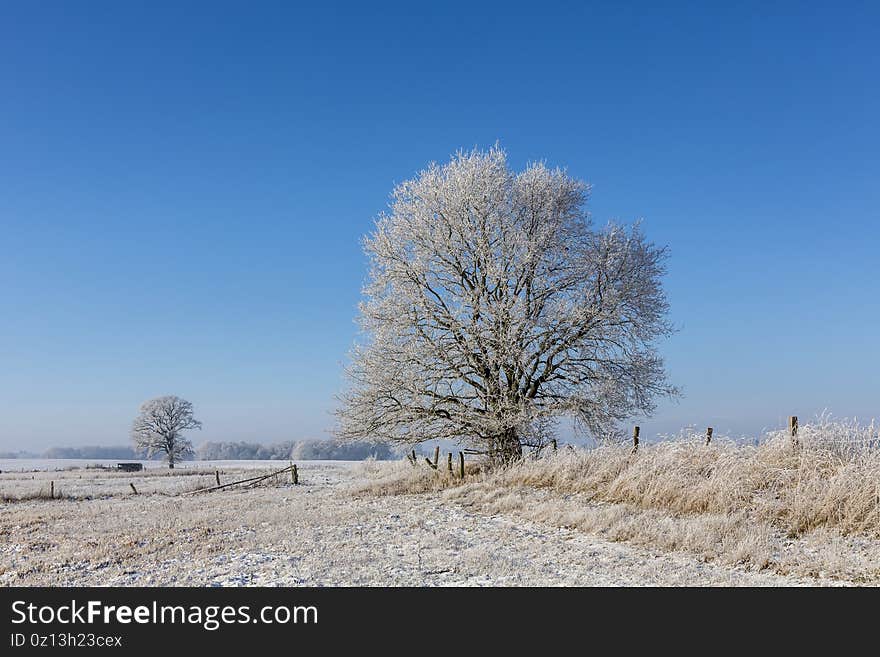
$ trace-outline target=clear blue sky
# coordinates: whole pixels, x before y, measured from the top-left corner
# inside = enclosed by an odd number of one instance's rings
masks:
[[[344,358],[356,332],[353,320],[366,270],[359,243],[394,186],[433,160],[444,160],[457,149],[502,143],[516,167],[541,157],[594,184],[592,209],[597,220],[643,218],[648,236],[670,247],[668,290],[678,334],[662,345],[672,378],[686,394],[643,425],[651,433],[691,423],[747,432],[778,425],[787,414],[880,415],[878,265],[880,176],[880,12],[876,3],[733,3],[709,10],[696,3],[461,3],[363,3],[303,8],[292,2],[3,2],[0,15],[0,449],[42,449],[49,445],[122,444],[141,400],[174,393],[192,400],[204,424],[200,439],[271,441],[325,436]]]

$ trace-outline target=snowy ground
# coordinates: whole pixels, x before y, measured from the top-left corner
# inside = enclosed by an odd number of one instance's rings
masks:
[[[98,466],[114,468],[121,462],[134,462],[141,463],[147,469],[168,470],[167,466],[164,461],[150,460],[105,459],[0,459],[0,473],[45,471],[49,472],[88,468]],[[275,460],[207,460],[203,461],[181,461],[176,466],[176,470],[196,470],[221,468],[232,469],[248,469],[281,468],[287,465],[287,461]],[[347,461],[326,461],[317,460],[309,462],[315,465],[350,465],[357,462]]]
[[[0,505],[0,585],[347,585],[433,586],[528,585],[815,585],[816,581],[703,563],[685,554],[667,554],[611,542],[574,530],[557,528],[506,515],[485,515],[449,501],[440,494],[374,497],[353,495],[349,485],[359,478],[359,470],[346,463],[301,462],[301,486],[288,485],[183,496],[159,494],[117,495],[75,500],[31,500]],[[192,477],[161,477],[162,483]]]
[[[173,471],[157,462],[144,462],[147,466],[143,471],[134,473],[121,472],[115,469],[117,461],[104,461],[64,459],[45,459],[32,461],[12,461],[26,465],[18,469],[3,469],[0,475],[0,498],[18,499],[39,496],[49,497],[52,490],[57,497],[84,499],[132,494],[131,485],[142,495],[158,494],[163,495],[183,493],[215,485],[218,472],[222,483],[288,468],[288,462],[275,460],[231,461],[192,461],[181,463]],[[360,463],[351,461],[316,461],[307,461],[310,471],[325,469],[349,469]],[[287,475],[280,481],[287,481]]]

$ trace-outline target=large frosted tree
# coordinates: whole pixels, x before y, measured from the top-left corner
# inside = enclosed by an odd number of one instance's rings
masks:
[[[378,439],[411,443],[440,439],[459,440],[502,462],[521,457],[524,447],[540,447],[550,439],[560,418],[573,417],[577,426],[600,440],[616,436],[621,421],[636,414],[651,414],[657,397],[677,393],[668,382],[655,342],[671,331],[662,280],[666,252],[647,241],[638,227],[594,227],[586,210],[589,186],[539,162],[518,173],[509,168],[504,150],[497,148],[459,154],[444,166],[434,164],[394,190],[389,214],[382,214],[364,244],[371,266],[359,317],[364,336],[354,350],[348,372],[351,384],[341,399],[339,434],[354,439]]]
[[[194,418],[192,403],[177,396],[164,396],[146,401],[141,405],[139,414],[132,424],[131,437],[136,449],[144,450],[148,457],[164,452],[169,468],[173,468],[176,462],[193,455],[193,445],[182,433],[187,430],[201,428],[201,423]]]

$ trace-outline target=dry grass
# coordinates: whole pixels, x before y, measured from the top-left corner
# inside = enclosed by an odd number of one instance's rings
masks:
[[[456,464],[451,474],[443,465],[436,470],[429,468],[423,461],[414,466],[409,461],[383,462],[372,460],[366,460],[358,466],[357,471],[363,477],[350,488],[355,495],[399,495],[438,492],[462,484]],[[485,479],[488,471],[483,464],[469,461],[466,465],[466,481],[472,481],[476,478]]]
[[[581,530],[636,544],[693,552],[706,559],[808,575],[829,574],[857,582],[880,579],[880,447],[874,425],[861,426],[853,422],[834,422],[824,416],[817,423],[801,427],[796,445],[784,431],[768,434],[756,448],[721,439],[705,447],[702,435],[642,445],[635,455],[629,446],[609,446],[591,450],[561,450],[558,454],[471,476],[463,483],[457,478],[401,464],[391,471],[367,473],[371,479],[359,488],[360,493],[385,494],[415,493],[447,489],[446,498],[493,513],[513,513],[528,519]]]
[[[880,538],[880,452],[877,448],[875,428],[828,422],[801,428],[798,445],[782,432],[771,434],[757,447],[737,445],[725,440],[706,446],[691,440],[666,441],[642,447],[638,453],[632,455],[628,447],[605,447],[590,451],[562,452],[551,458],[528,462],[493,474],[491,480],[504,486],[521,485],[589,495],[594,500],[627,504],[646,509],[660,509],[680,514],[747,514],[755,519],[768,521],[793,537],[820,527],[831,527],[846,533],[860,533]]]

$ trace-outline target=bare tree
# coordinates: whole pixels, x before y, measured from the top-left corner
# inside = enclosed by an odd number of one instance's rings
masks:
[[[169,468],[173,468],[176,462],[194,454],[191,442],[182,436],[183,431],[191,429],[201,429],[201,423],[193,418],[193,408],[190,402],[175,396],[164,396],[144,402],[140,408],[140,413],[133,423],[131,437],[136,448],[146,451],[147,457],[152,457],[155,453],[165,452]]]
[[[348,373],[352,384],[341,397],[339,435],[352,439],[379,439],[411,443],[440,439],[458,439],[502,462],[522,456],[523,447],[540,448],[551,438],[559,418],[574,417],[577,426],[602,440],[615,435],[620,421],[635,414],[651,414],[656,396],[678,394],[668,381],[654,342],[672,331],[666,318],[668,306],[661,283],[666,251],[647,242],[638,225],[628,229],[614,224],[595,230],[586,209],[589,186],[539,162],[516,174],[507,166],[506,153],[497,147],[485,152],[460,153],[444,166],[434,164],[393,191],[390,214],[382,214],[364,244],[371,266],[358,318],[365,336],[354,349]]]

